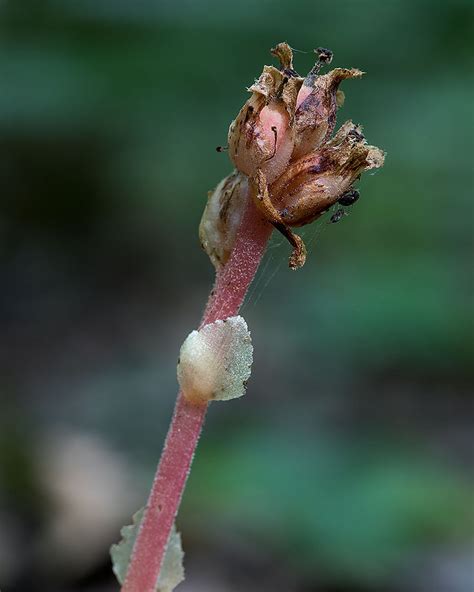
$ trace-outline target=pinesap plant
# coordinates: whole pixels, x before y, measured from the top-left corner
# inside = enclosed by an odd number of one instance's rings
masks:
[[[250,375],[253,349],[248,327],[238,312],[258,268],[273,228],[285,236],[291,247],[289,266],[296,271],[306,262],[306,246],[294,229],[308,224],[337,206],[329,221],[336,223],[359,196],[355,184],[363,172],[382,167],[385,153],[367,143],[360,126],[347,120],[335,134],[337,109],[344,103],[344,93],[338,88],[343,80],[361,77],[364,73],[357,69],[336,68],[325,74],[320,73],[322,68],[331,63],[334,54],[328,49],[318,47],[316,63],[306,77],[299,76],[293,66],[293,51],[287,43],[280,43],[270,51],[279,60],[279,67],[265,65],[261,75],[248,90],[252,94],[229,127],[227,149],[235,170],[210,192],[199,229],[201,244],[215,266],[216,278],[200,326],[188,336],[181,347],[177,371],[180,388],[172,420],[147,504],[135,514],[133,524],[122,529],[123,540],[111,548],[114,570],[124,592],[171,592],[184,577],[181,542],[174,523],[209,402],[227,400],[243,395]]]

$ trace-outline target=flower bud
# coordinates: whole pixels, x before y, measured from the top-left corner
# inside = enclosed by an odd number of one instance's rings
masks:
[[[306,78],[298,94],[296,105],[295,122],[295,147],[292,159],[298,158],[307,153],[316,149],[329,139],[335,127],[337,108],[343,104],[344,95],[338,89],[341,82],[348,78],[360,78],[364,73],[357,69],[336,68],[327,74],[318,76],[311,72]]]
[[[215,268],[220,269],[227,261],[234,244],[237,231],[245,208],[245,204],[249,197],[249,179],[243,174],[236,171],[222,180],[213,191],[208,193],[208,200],[200,223],[199,234],[201,245],[210,258]]]
[[[270,197],[285,224],[289,226],[302,226],[314,220],[331,207],[348,190],[363,171],[381,167],[384,161],[384,155],[381,150],[366,143],[360,127],[349,121],[342,126],[333,139],[319,149],[293,162],[281,177],[270,186]]]

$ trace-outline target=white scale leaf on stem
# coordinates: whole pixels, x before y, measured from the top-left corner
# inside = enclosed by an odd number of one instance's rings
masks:
[[[202,405],[214,400],[224,401],[239,397],[245,394],[246,384],[250,376],[253,357],[253,350],[251,338],[246,322],[240,315],[216,321],[190,333],[181,347],[177,371],[178,381],[185,397],[190,402],[197,405]]]

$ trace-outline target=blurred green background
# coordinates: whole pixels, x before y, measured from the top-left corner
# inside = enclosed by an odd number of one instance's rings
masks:
[[[332,65],[363,68],[366,78],[345,83],[346,102],[337,119],[363,123],[368,141],[388,151],[385,169],[361,181],[361,199],[339,225],[329,225],[326,218],[302,231],[310,247],[307,265],[295,274],[287,269],[288,244],[275,235],[242,312],[252,330],[256,358],[247,397],[225,405],[212,405],[178,520],[186,555],[187,581],[178,589],[184,592],[472,592],[472,372],[472,111],[472,4],[467,0],[331,0],[255,1],[184,0],[3,0],[0,5],[0,173],[1,177],[0,226],[1,335],[0,340],[0,587],[3,592],[117,591],[110,568],[107,547],[119,538],[119,529],[145,501],[174,404],[176,355],[184,338],[198,321],[213,279],[213,269],[198,244],[197,229],[208,191],[232,169],[226,155],[214,152],[226,139],[227,127],[247,97],[245,89],[271,59],[268,48],[285,39],[296,49],[296,69],[303,74],[312,66],[314,46],[330,47],[336,56]]]

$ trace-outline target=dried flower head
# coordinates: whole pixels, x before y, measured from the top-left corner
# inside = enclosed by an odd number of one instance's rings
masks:
[[[348,120],[332,138],[336,123],[337,110],[343,104],[344,96],[339,86],[343,80],[362,77],[363,72],[357,69],[337,68],[326,74],[320,75],[321,68],[332,61],[333,53],[324,47],[315,50],[319,60],[305,78],[299,76],[293,68],[293,52],[287,43],[280,43],[270,51],[280,62],[280,68],[265,65],[261,75],[249,89],[252,94],[230,126],[228,135],[229,155],[237,170],[219,184],[215,191],[210,194],[200,227],[201,243],[216,267],[224,265],[232,249],[242,210],[247,199],[253,199],[265,218],[288,239],[294,250],[288,262],[293,270],[305,264],[306,250],[302,239],[290,229],[305,225],[316,219],[338,202],[345,207],[355,202],[348,194],[355,195],[353,185],[364,171],[381,167],[384,162],[384,153],[378,148],[368,145],[362,133],[362,128]]]

